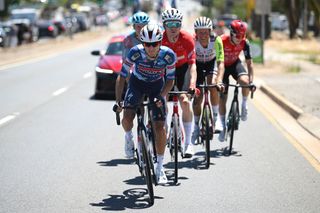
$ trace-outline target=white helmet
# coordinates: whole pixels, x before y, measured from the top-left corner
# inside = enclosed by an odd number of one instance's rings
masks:
[[[194,23],[194,27],[195,31],[197,29],[212,29],[212,22],[210,18],[206,17],[202,17],[204,16],[197,18],[195,22]]]
[[[174,8],[172,8],[165,10],[162,14],[162,22],[171,21],[178,21],[182,22],[183,15],[182,14],[180,11]]]
[[[159,25],[158,24],[150,23],[149,23],[142,28],[140,32],[140,38],[141,42],[151,43],[161,41],[163,37],[162,31]]]

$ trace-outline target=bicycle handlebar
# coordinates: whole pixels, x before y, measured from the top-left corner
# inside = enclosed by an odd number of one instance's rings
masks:
[[[197,85],[197,87],[202,88],[218,88],[218,85],[216,84],[210,84],[204,85],[206,84],[199,84],[201,85]]]
[[[256,89],[256,86],[253,84],[246,85],[234,84],[223,84],[226,86],[236,87],[239,88],[239,87],[244,88],[249,88],[251,93],[251,100],[253,97],[253,95]]]

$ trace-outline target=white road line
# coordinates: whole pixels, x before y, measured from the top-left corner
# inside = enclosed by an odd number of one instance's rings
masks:
[[[88,78],[92,76],[92,72],[88,72],[84,74],[83,77],[84,79]]]
[[[57,90],[51,95],[56,96],[57,96],[67,91],[68,89],[68,87],[64,87],[62,88],[61,88]]]
[[[4,118],[0,119],[0,126],[16,118],[16,117],[21,113],[18,112],[14,113],[10,115],[5,116]]]

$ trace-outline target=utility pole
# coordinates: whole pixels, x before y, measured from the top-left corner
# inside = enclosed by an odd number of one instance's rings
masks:
[[[303,5],[304,3],[303,8],[304,8],[303,11],[303,37],[305,40],[308,36],[308,22],[307,18],[308,14],[306,13],[308,13],[307,9],[308,5],[308,1],[304,0],[306,1],[303,1]]]

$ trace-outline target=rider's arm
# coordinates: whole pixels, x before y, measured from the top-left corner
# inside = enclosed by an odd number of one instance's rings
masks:
[[[251,52],[250,44],[248,40],[246,39],[245,45],[244,48],[244,54],[246,61],[249,77],[249,82],[252,83],[253,81],[254,75],[253,68],[253,64]]]
[[[133,52],[132,49],[131,49],[128,54],[128,55],[125,60],[126,61],[123,61],[122,67],[120,72],[117,78],[116,82],[115,93],[116,97],[116,101],[118,104],[121,100],[122,102],[122,95],[125,83],[126,78],[128,78],[130,73],[130,70],[134,62],[130,60]]]
[[[174,80],[170,79],[167,79],[165,84],[160,94],[163,98],[164,97],[167,96],[167,95],[174,85]]]
[[[166,70],[166,81],[164,86],[160,94],[163,97],[167,96],[168,92],[171,90],[174,85],[175,75],[175,65],[177,60],[176,57],[175,53],[170,49],[169,49],[166,56],[164,57],[167,63]]]
[[[120,75],[119,74],[116,80],[116,86],[115,91],[116,99],[116,103],[118,103],[122,101],[122,96],[125,83],[125,80],[126,78]]]
[[[214,48],[215,46],[216,56],[217,68],[218,72],[216,81],[218,81],[215,83],[222,83],[224,72],[224,53],[223,44],[222,40],[220,36],[217,36],[215,41]]]
[[[189,88],[191,89],[195,89],[196,85],[197,73],[196,69],[196,65],[194,62],[193,64],[189,64],[187,72],[188,73],[189,71],[190,75],[190,81]]]

